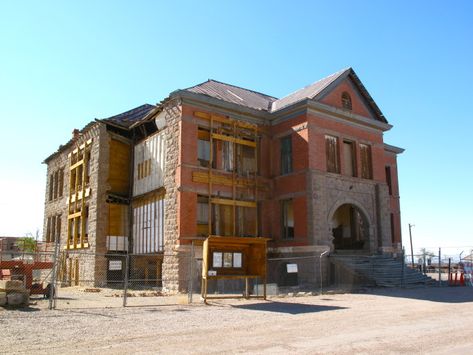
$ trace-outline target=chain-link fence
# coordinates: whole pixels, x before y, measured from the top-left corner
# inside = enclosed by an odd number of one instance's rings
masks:
[[[414,253],[406,253],[405,258],[405,262],[408,267],[415,269],[446,286],[473,286],[473,246],[458,247],[423,247],[414,250]]]
[[[103,254],[59,249],[34,253],[18,252],[0,252],[0,279],[17,281],[15,290],[0,290],[0,302],[10,294],[28,295],[34,300],[50,308],[96,308],[134,306],[149,306],[192,303],[200,300],[202,292],[202,248],[193,248],[170,254],[133,254],[113,253]],[[330,288],[359,287],[371,279],[377,281],[372,285],[407,286],[408,281],[425,283],[427,279],[420,279],[407,272],[412,269],[431,278],[433,284],[444,286],[472,286],[473,247],[459,248],[422,248],[412,255],[408,254],[394,256],[331,255],[325,253],[281,255],[270,255],[266,263],[267,279],[254,276],[246,278],[217,278],[208,280],[206,294],[212,296],[233,296],[238,297],[272,295],[295,293],[319,293]]]

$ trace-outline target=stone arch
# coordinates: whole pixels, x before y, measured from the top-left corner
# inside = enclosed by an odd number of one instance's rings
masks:
[[[374,249],[374,230],[372,220],[373,220],[368,211],[358,202],[351,199],[344,199],[337,202],[330,210],[327,217],[331,244],[334,251],[341,250],[355,250],[368,252]]]

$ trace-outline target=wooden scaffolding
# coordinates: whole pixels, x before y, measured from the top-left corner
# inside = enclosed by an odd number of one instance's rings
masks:
[[[263,238],[259,235],[258,216],[258,146],[259,142],[257,125],[250,123],[218,115],[201,112],[194,112],[195,117],[208,121],[209,125],[208,133],[204,139],[209,139],[209,158],[206,171],[194,171],[193,176],[193,181],[208,184],[207,199],[208,206],[207,237],[203,244],[202,295],[205,301],[209,298],[221,298],[225,296],[208,296],[208,279],[245,279],[245,290],[242,297],[250,298],[249,279],[260,279],[264,290],[263,295],[255,297],[266,298],[266,248],[267,238]]]

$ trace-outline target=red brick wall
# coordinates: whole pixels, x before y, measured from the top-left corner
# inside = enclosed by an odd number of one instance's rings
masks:
[[[343,92],[346,92],[350,95],[352,103],[352,112],[365,117],[374,118],[374,117],[364,100],[358,93],[358,91],[355,87],[351,80],[347,78],[343,81],[336,87],[326,96],[321,100],[322,103],[339,108],[342,108],[342,104],[341,97]]]

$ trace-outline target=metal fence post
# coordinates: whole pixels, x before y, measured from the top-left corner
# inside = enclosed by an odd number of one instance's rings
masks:
[[[323,293],[323,280],[322,263],[322,257],[328,253],[329,253],[328,249],[320,254],[319,260],[320,274],[320,295],[324,294]]]
[[[404,286],[404,275],[405,269],[404,271],[405,265],[405,250],[403,246],[402,251],[402,255],[401,272],[401,288],[405,287]]]
[[[188,302],[190,305],[193,301],[193,275],[194,269],[193,265],[194,261],[194,241],[192,241],[190,254],[189,269],[188,289]]]
[[[439,257],[439,286],[441,286],[441,249],[439,246],[439,255],[438,253]]]
[[[55,245],[53,259],[54,257],[53,264],[53,268],[51,278],[51,286],[49,290],[49,304],[48,306],[49,310],[55,309],[56,307],[56,285],[58,261],[59,259],[57,253],[58,255],[59,245],[59,236],[56,236],[55,241]]]
[[[123,303],[123,307],[126,307],[127,303],[127,296],[128,284],[129,266],[129,259],[130,255],[127,253],[125,257],[125,269],[124,288]]]

